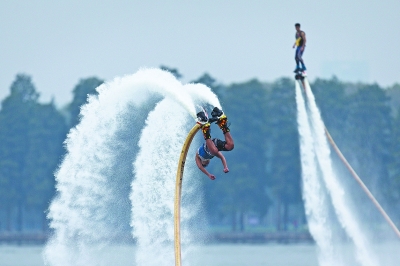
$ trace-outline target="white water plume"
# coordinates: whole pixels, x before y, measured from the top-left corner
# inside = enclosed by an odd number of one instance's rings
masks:
[[[313,132],[313,136],[316,142],[316,151],[319,164],[322,170],[323,179],[328,190],[331,196],[332,203],[339,221],[349,237],[354,243],[356,250],[356,258],[361,265],[370,266],[368,265],[375,266],[379,264],[372,250],[369,246],[368,241],[361,230],[361,225],[351,210],[346,202],[345,192],[334,172],[330,155],[330,150],[326,136],[323,122],[313,94],[307,80],[305,80],[305,87],[308,94],[309,104],[311,115],[312,126]]]
[[[371,248],[369,247],[368,240],[363,233],[361,223],[359,222],[347,203],[350,199],[346,197],[345,192],[336,175],[335,174],[330,156],[330,151],[326,136],[325,135],[325,128],[318,108],[315,102],[315,99],[308,82],[305,78],[305,89],[307,93],[308,113],[308,121],[310,122],[311,134],[313,141],[313,147],[316,160],[322,175],[323,182],[318,183],[320,186],[324,186],[327,190],[330,196],[330,200],[332,204],[338,220],[340,224],[354,244],[355,248],[355,255],[358,262],[361,265],[369,266],[370,265],[379,265],[378,261]],[[323,254],[325,247],[320,245],[319,241],[316,241]],[[330,265],[337,265],[337,261]],[[319,238],[319,236],[314,235],[312,229],[313,236]],[[306,165],[301,166],[306,167]]]
[[[306,110],[305,102],[301,90],[299,83],[295,82],[297,110],[297,117],[300,140],[300,150],[302,170],[302,183],[303,197],[305,204],[305,208],[309,230],[317,244],[318,250],[318,258],[320,266],[342,265],[338,262],[339,258],[334,256],[333,243],[332,237],[333,233],[332,228],[329,223],[329,219],[328,208],[329,208],[327,196],[320,179],[318,175],[318,165],[314,148],[314,140],[312,136],[311,129]]]
[[[67,153],[56,174],[56,185],[57,195],[49,207],[50,226],[54,232],[42,253],[46,265],[105,265],[101,255],[112,242],[129,232],[131,223],[134,227],[132,230],[140,248],[137,254],[137,265],[152,265],[141,259],[146,255],[155,253],[150,252],[151,246],[161,241],[170,241],[173,228],[171,212],[174,196],[173,190],[179,153],[184,137],[195,123],[190,117],[195,117],[197,101],[220,107],[218,100],[207,86],[196,84],[182,85],[171,73],[157,69],[143,69],[134,74],[115,79],[98,87],[98,96],[89,96],[87,104],[81,108],[81,122],[69,133],[65,143]],[[193,238],[189,229],[184,226],[199,208],[199,202],[185,201],[182,207],[183,241],[190,244]],[[145,219],[151,221],[157,230],[144,230],[141,223]],[[196,182],[188,183],[187,193],[196,193]],[[163,260],[160,265],[170,265],[170,260]],[[168,256],[174,252],[173,245],[168,252]],[[192,198],[198,198],[198,192]]]

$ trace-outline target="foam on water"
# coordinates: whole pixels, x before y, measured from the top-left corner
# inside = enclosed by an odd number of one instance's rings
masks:
[[[49,207],[50,226],[54,231],[42,254],[46,265],[105,265],[99,255],[117,238],[125,234],[131,223],[133,236],[138,242],[139,248],[136,259],[137,265],[172,265],[169,256],[173,256],[173,223],[173,216],[174,184],[179,153],[185,136],[193,125],[196,112],[196,104],[208,103],[220,107],[218,100],[207,86],[195,84],[183,85],[169,73],[158,69],[143,69],[134,74],[115,79],[98,87],[98,96],[89,97],[88,102],[81,110],[81,122],[69,133],[65,143],[67,153],[56,174],[56,183],[57,195]],[[183,242],[190,245],[193,240],[190,230],[183,225],[194,216],[200,205],[195,201],[185,201],[182,208]],[[195,196],[183,194],[186,198],[196,198],[196,183],[188,182],[183,193],[191,193]],[[146,257],[157,261],[152,264],[142,258]],[[149,250],[158,245],[159,249],[154,253]],[[159,256],[147,256],[158,252]],[[172,247],[166,253],[167,246]]]

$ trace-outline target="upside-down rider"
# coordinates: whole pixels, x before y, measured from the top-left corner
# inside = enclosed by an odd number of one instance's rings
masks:
[[[302,58],[306,45],[306,33],[299,28],[301,27],[299,23],[296,23],[295,26],[296,31],[295,38],[296,40],[293,46],[294,49],[296,47],[295,55],[296,67],[297,68],[293,71],[296,73],[302,72],[302,74],[305,74],[306,67]],[[301,63],[301,68],[300,66]]]
[[[197,115],[197,123],[201,125],[201,128],[205,141],[199,148],[196,153],[195,160],[198,168],[212,180],[215,180],[215,175],[211,174],[205,169],[209,164],[210,160],[214,157],[218,157],[221,161],[223,166],[223,172],[228,173],[229,171],[226,160],[224,156],[220,151],[231,151],[234,147],[234,143],[227,122],[227,117],[220,108],[215,107],[211,113],[212,117],[209,119],[204,111],[199,112]],[[222,131],[224,135],[225,141],[216,138],[211,139],[210,131],[210,127],[212,122],[216,122],[216,123]]]

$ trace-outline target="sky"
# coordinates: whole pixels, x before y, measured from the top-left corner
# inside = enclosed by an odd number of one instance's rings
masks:
[[[223,84],[246,81],[255,78],[268,83],[282,77],[292,77],[295,66],[293,45],[295,32],[294,24],[298,22],[306,33],[307,43],[303,57],[311,80],[318,78],[330,78],[334,75],[344,81],[376,83],[385,87],[400,82],[400,0],[305,0],[301,1],[287,0],[149,0],[143,1],[129,0],[81,0],[57,1],[45,0],[0,0],[0,101],[10,94],[10,86],[19,72],[30,75],[37,90],[41,94],[40,102],[49,102],[52,98],[60,108],[72,100],[72,91],[81,79],[95,76],[106,81],[118,77],[134,73],[142,67],[158,67],[162,65],[179,69],[184,83],[192,81],[207,73]]]

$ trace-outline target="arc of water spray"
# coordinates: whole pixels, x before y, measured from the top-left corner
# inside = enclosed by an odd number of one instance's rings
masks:
[[[119,188],[115,182],[121,180],[129,182],[132,177],[130,197],[131,205],[131,221],[133,237],[137,239],[139,248],[136,254],[137,265],[151,265],[142,259],[148,254],[146,248],[164,246],[172,240],[170,227],[165,227],[163,223],[170,221],[170,206],[173,207],[168,200],[157,201],[159,194],[154,193],[154,183],[147,183],[151,173],[163,192],[173,189],[174,181],[170,187],[171,175],[175,170],[168,162],[178,160],[179,146],[177,152],[168,136],[173,136],[175,140],[184,138],[182,131],[175,132],[170,129],[166,135],[158,124],[172,114],[174,121],[162,126],[164,130],[168,129],[184,128],[188,113],[193,117],[197,116],[194,100],[220,107],[218,100],[208,87],[191,83],[188,89],[169,73],[158,69],[142,69],[134,74],[116,78],[97,87],[98,95],[89,97],[88,102],[81,110],[81,122],[70,132],[66,141],[67,147],[67,154],[56,174],[57,190],[58,194],[49,207],[50,226],[55,232],[47,244],[43,253],[43,257],[47,265],[63,265],[72,263],[76,265],[102,264],[101,257],[102,250],[110,243],[109,238],[115,235],[116,230],[110,225],[121,225],[119,211],[114,206],[124,200],[120,197]],[[127,145],[138,144],[138,153],[123,159],[124,173],[116,172],[115,168],[121,164],[119,156],[124,153],[115,149]],[[164,219],[159,223],[160,231],[136,231],[150,219],[160,217]],[[151,159],[157,151],[167,166],[162,173],[155,173]],[[144,131],[159,133],[168,140],[157,138],[158,143],[164,142],[166,151],[172,153],[165,161],[165,150],[160,151],[159,146],[154,145],[154,135],[140,133]],[[155,113],[147,123],[143,124],[145,118],[135,116],[143,112],[148,113],[150,107],[157,102]],[[153,195],[154,206],[158,212],[151,211],[148,207],[149,202],[143,202],[142,194],[148,197]],[[127,127],[133,127],[135,135],[132,143],[125,140],[127,133],[132,138],[131,131],[127,132]],[[153,246],[153,236],[162,235],[165,242]],[[153,260],[157,263],[165,259],[163,253]],[[154,216],[143,218],[143,214],[150,214]],[[120,209],[129,210],[128,204]],[[172,190],[166,196],[171,199]],[[144,159],[148,164],[140,164]],[[116,216],[108,215],[117,212]],[[184,241],[189,238],[185,236]]]

